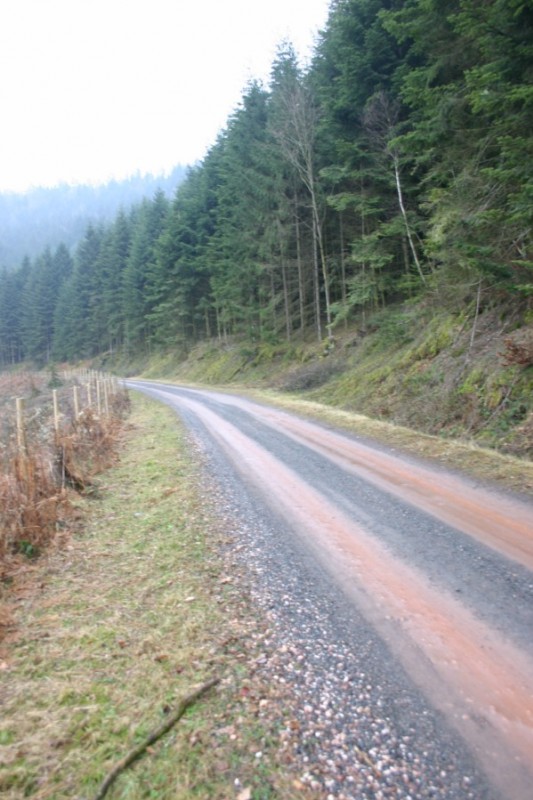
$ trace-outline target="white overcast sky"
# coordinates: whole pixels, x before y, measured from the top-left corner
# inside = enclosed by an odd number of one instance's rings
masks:
[[[112,177],[122,178],[137,171],[159,173],[179,163],[188,164],[202,158],[238,103],[248,79],[266,80],[280,40],[290,38],[303,60],[310,55],[317,32],[326,23],[329,0],[0,0],[0,192],[65,182],[102,182]]]

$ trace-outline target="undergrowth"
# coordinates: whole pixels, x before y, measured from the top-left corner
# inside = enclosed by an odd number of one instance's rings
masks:
[[[18,555],[37,556],[53,538],[60,527],[65,525],[69,514],[69,491],[86,491],[90,488],[95,475],[112,463],[116,448],[117,438],[128,404],[127,396],[122,390],[110,395],[107,413],[97,414],[92,407],[85,408],[76,417],[63,392],[62,412],[57,430],[53,422],[51,393],[43,375],[27,373],[22,375],[3,376],[0,388],[3,392],[2,423],[3,438],[0,447],[0,578],[5,578]],[[14,424],[14,396],[24,396],[28,404],[23,437],[17,434]]]
[[[472,442],[527,459],[533,459],[533,324],[527,322],[519,326],[511,311],[502,317],[501,309],[488,309],[475,320],[463,310],[456,313],[441,309],[406,306],[403,310],[393,309],[384,310],[371,319],[364,330],[338,332],[334,349],[325,355],[323,348],[316,348],[306,361],[286,367],[279,360],[273,363],[265,383],[284,392],[298,392],[307,399],[410,428],[419,432]],[[246,385],[249,372],[239,377]]]

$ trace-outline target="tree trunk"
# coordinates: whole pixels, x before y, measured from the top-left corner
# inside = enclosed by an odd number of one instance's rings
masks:
[[[306,323],[305,303],[306,297],[306,293],[301,248],[301,241],[300,224],[297,207],[297,196],[296,193],[294,198],[295,206],[295,218],[296,240],[297,265],[298,275],[299,299],[300,325],[300,329],[302,333],[304,332]]]
[[[393,163],[398,200],[400,209],[404,223],[409,246],[416,266],[421,279],[424,284],[426,284],[426,279],[422,270],[415,246],[408,220],[403,198],[400,176],[398,158],[396,154],[392,153],[391,155]]]
[[[314,299],[315,303],[315,316],[317,335],[319,343],[322,339],[321,310],[319,287],[319,268],[318,247],[318,243],[316,231],[316,223],[313,215],[313,263],[314,267],[313,272]]]
[[[306,166],[307,176],[307,187],[309,191],[311,200],[313,220],[313,232],[318,247],[318,251],[324,286],[324,290],[326,317],[326,325],[328,338],[332,339],[331,322],[331,308],[330,297],[329,276],[325,254],[322,225],[319,211],[318,204],[312,159],[312,155],[310,152]]]
[[[291,325],[290,306],[289,289],[286,258],[285,259],[283,240],[283,231],[281,222],[278,218],[277,222],[280,256],[283,293],[284,306],[285,324],[287,342],[291,342]]]
[[[340,249],[341,284],[341,297],[343,308],[346,308],[347,300],[346,273],[345,253],[344,246],[344,229],[342,212],[339,212],[339,227]],[[347,318],[345,314],[344,323],[344,328],[347,329],[348,323]]]

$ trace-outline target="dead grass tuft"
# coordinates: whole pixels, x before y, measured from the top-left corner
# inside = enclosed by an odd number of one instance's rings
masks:
[[[58,530],[66,524],[70,511],[68,490],[86,491],[92,484],[95,476],[114,462],[117,440],[129,402],[124,392],[119,392],[110,398],[109,414],[100,417],[89,407],[76,417],[66,403],[59,430],[55,432],[52,421],[51,396],[50,391],[29,407],[26,439],[28,443],[22,446],[14,432],[12,403],[4,409],[3,419],[4,437],[0,452],[0,577],[4,584],[17,561],[17,556],[36,557],[54,538]],[[0,386],[8,395],[10,401],[24,389],[31,392],[27,399],[35,399],[40,393],[43,381],[40,377],[25,374],[1,380]]]
[[[505,337],[503,341],[504,345],[504,363],[507,365],[512,365],[529,366],[533,364],[533,329],[529,328],[519,330],[515,333]]]
[[[55,446],[61,480],[78,490],[85,490],[92,484],[93,478],[103,470],[111,466],[115,461],[117,437],[122,423],[122,416],[112,415],[100,418],[90,407],[80,413],[78,417],[60,430],[55,438]]]
[[[54,535],[59,515],[59,509],[64,499],[64,494],[56,481],[52,464],[43,456],[42,452],[31,453],[20,452],[13,455],[9,464],[10,469],[7,474],[0,475],[0,570],[12,553],[21,552],[29,556],[35,555]]]

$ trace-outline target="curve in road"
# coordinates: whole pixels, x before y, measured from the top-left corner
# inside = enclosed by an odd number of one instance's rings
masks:
[[[338,587],[361,610],[416,683],[468,743],[493,783],[509,798],[529,799],[533,782],[533,514],[529,504],[488,491],[441,470],[435,470],[279,410],[230,395],[131,381],[131,385],[175,407],[184,417],[201,423],[237,468],[246,484],[252,482],[270,507],[288,523],[291,531],[329,572]]]

